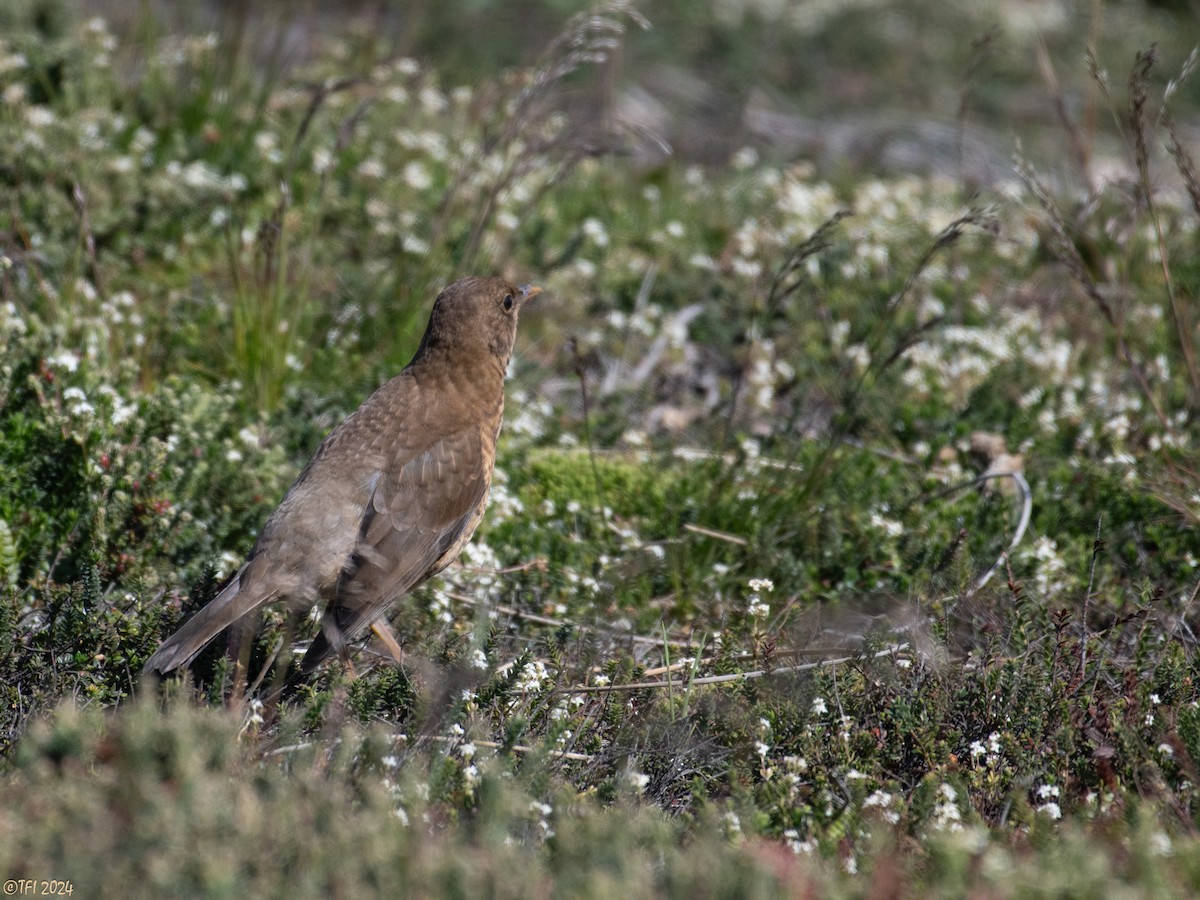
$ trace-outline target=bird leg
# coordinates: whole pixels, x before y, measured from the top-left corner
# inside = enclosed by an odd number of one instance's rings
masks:
[[[371,629],[395,661],[398,667],[403,665],[403,652],[394,631],[385,618],[381,617],[372,622]]]

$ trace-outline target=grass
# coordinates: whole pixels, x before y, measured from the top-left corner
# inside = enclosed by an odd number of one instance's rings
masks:
[[[1059,31],[1028,70],[987,76],[999,38],[977,46],[956,116],[999,115],[1018,88],[1046,91],[1064,165],[1047,164],[1042,131],[1003,181],[968,194],[961,178],[815,169],[749,145],[716,166],[611,153],[637,138],[579,107],[614,108],[616,60],[653,50],[675,65],[698,66],[722,40],[751,69],[745,35],[770,33],[753,15],[691,22],[673,5],[651,31],[632,8],[617,2],[572,19],[518,70],[443,68],[392,54],[353,23],[320,39],[300,62],[251,57],[246,40],[166,29],[150,18],[128,29],[12,8],[0,59],[0,529],[0,877],[67,880],[84,895],[257,894],[844,896],[1189,896],[1200,873],[1200,697],[1195,636],[1200,560],[1196,406],[1197,177],[1184,123],[1194,117],[1193,56],[1173,69],[1093,17],[1090,60],[1064,65]],[[216,592],[321,436],[412,353],[436,288],[469,271],[501,273],[548,289],[521,325],[490,513],[459,566],[394,609],[392,621],[408,659],[398,668],[362,646],[355,681],[331,666],[270,721],[256,699],[232,698],[220,647],[197,659],[192,681],[155,690],[136,674],[162,638]],[[272,610],[257,639],[255,661],[269,660],[284,618]],[[821,25],[835,47],[863,11]],[[766,45],[760,75],[777,77],[781,57]],[[922,96],[952,95],[931,70]],[[901,55],[880,60],[886,74],[915,64]]]

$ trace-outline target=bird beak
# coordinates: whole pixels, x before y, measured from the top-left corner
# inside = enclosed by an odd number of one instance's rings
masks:
[[[522,305],[537,295],[542,293],[543,289],[539,286],[531,284],[523,285],[518,288],[520,292]]]

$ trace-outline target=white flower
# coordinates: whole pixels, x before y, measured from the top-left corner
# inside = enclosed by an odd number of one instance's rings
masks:
[[[796,829],[786,829],[784,832],[784,838],[790,850],[797,855],[813,853],[817,848],[817,844],[815,839],[800,840],[799,833]]]
[[[1151,852],[1158,856],[1168,856],[1172,854],[1173,850],[1172,842],[1169,836],[1160,830],[1150,835],[1149,841]]]
[[[361,162],[357,168],[357,173],[365,178],[377,179],[383,177],[385,170],[383,164],[378,159],[370,158]]]
[[[323,148],[319,148],[313,152],[312,167],[312,171],[316,174],[323,174],[331,168],[332,164],[332,155],[329,150]]]
[[[464,791],[469,795],[473,795],[475,787],[477,787],[481,780],[480,774],[478,768],[473,764],[469,764],[462,770]]]
[[[526,663],[516,681],[515,686],[522,694],[538,690],[549,676],[544,664],[537,659]]]
[[[956,804],[957,793],[951,785],[943,783],[938,788],[939,799],[932,812],[931,821],[932,826],[937,829],[952,831],[958,831],[962,830],[961,813]]]
[[[402,173],[402,178],[407,185],[415,190],[422,191],[428,189],[432,183],[432,177],[424,164],[414,160],[406,165]]]
[[[771,592],[775,588],[772,580],[765,578],[754,578],[749,581],[750,590],[756,593],[761,592]]]
[[[897,537],[903,534],[903,526],[900,522],[886,517],[877,512],[871,514],[870,521],[872,526],[884,532],[888,537]]]
[[[421,89],[419,96],[419,101],[426,111],[432,113],[436,113],[444,111],[448,107],[448,102],[444,96],[437,89],[430,86],[426,86]]]
[[[74,373],[79,367],[80,357],[71,351],[63,349],[59,351],[47,359],[47,364],[53,367],[65,369],[67,372]]]
[[[253,698],[250,702],[250,709],[248,719],[248,724],[261,724],[265,721],[262,712],[264,705],[263,701],[257,698]]]
[[[728,832],[732,835],[741,834],[740,818],[735,811],[729,810],[724,815],[724,821]]]
[[[1050,819],[1055,820],[1061,819],[1062,815],[1061,808],[1057,802],[1049,802],[1038,806],[1037,812],[1047,815]]]
[[[48,107],[40,106],[30,106],[26,111],[26,117],[28,124],[36,128],[47,126],[56,121],[56,116]]]
[[[583,222],[582,228],[584,235],[588,237],[596,246],[602,248],[608,246],[609,242],[609,236],[605,227],[598,219],[591,217]]]
[[[820,715],[826,713],[828,710],[826,700],[822,697],[819,696],[814,698],[811,704],[811,712],[815,715]]]
[[[757,164],[759,157],[757,151],[752,147],[746,146],[739,149],[733,156],[731,160],[732,167],[737,170],[744,170],[752,167]]]
[[[23,54],[17,53],[10,53],[0,58],[0,75],[16,69],[24,68],[27,64],[27,59]]]
[[[882,817],[890,824],[896,824],[899,820],[899,814],[891,808],[895,799],[892,794],[882,790],[876,790],[863,800],[863,809],[876,808],[882,810]]]

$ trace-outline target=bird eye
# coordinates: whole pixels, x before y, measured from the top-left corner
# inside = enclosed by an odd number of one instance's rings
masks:
[[[503,306],[506,311],[511,311],[514,305],[514,299],[512,294],[506,294],[503,298],[502,302]]]

